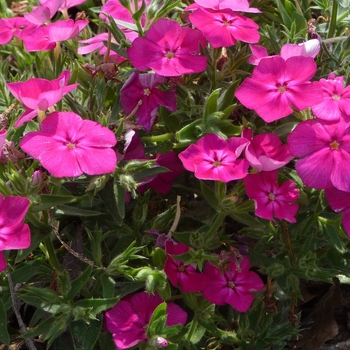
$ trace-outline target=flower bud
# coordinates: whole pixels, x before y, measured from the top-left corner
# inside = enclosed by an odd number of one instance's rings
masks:
[[[152,348],[155,349],[159,349],[166,348],[168,346],[168,342],[165,338],[158,336],[156,336],[152,338],[149,343]]]
[[[42,172],[41,170],[34,171],[31,178],[31,182],[30,186],[32,187],[39,186],[43,183]]]

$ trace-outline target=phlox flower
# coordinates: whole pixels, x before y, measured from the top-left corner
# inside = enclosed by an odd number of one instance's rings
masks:
[[[145,292],[141,292],[136,294],[127,296],[123,298],[112,308],[105,313],[106,327],[112,334],[113,339],[116,346],[117,350],[121,350],[130,348],[140,343],[148,341],[147,334],[147,327],[154,311],[163,301],[158,294],[149,294]],[[187,319],[187,313],[174,303],[168,303],[166,312],[167,314],[167,319],[166,323],[168,327],[180,324],[184,326]]]
[[[298,205],[294,203],[299,197],[299,191],[293,181],[289,180],[285,181],[281,186],[278,183],[278,173],[277,169],[272,171],[265,171],[260,173],[247,175],[243,180],[246,188],[246,193],[249,198],[254,200],[255,204],[255,215],[268,220],[273,220],[276,218],[280,220],[283,219],[292,223],[296,222],[295,216],[298,210]]]
[[[26,107],[26,111],[21,115],[14,125],[15,127],[19,127],[34,118],[38,114],[38,110],[45,111],[50,107],[51,107],[63,98],[63,96],[70,92],[78,86],[77,84],[68,85],[70,76],[70,71],[67,70],[62,72],[58,78],[51,81],[40,78],[31,78],[25,82],[6,83],[7,87],[14,96],[17,99]]]
[[[30,230],[28,224],[24,224],[24,219],[30,204],[30,202],[28,198],[16,196],[9,196],[5,198],[0,193],[0,271],[3,271],[6,267],[6,261],[2,252],[5,250],[20,249],[25,249],[29,247],[31,241]]]
[[[108,33],[102,33],[94,36],[88,39],[84,40],[79,40],[79,43],[85,45],[78,48],[78,54],[82,55],[91,53],[98,50],[99,55],[105,55],[107,52],[107,48],[105,44],[104,45],[104,41],[108,41]],[[111,50],[110,49],[109,56],[109,62],[116,63],[118,64],[126,60],[125,58],[119,55],[115,52]],[[116,43],[116,42],[112,36],[111,41],[112,43]]]
[[[298,56],[312,57],[315,58],[320,50],[320,41],[317,39],[311,39],[303,43],[297,44],[286,44],[282,46],[279,56],[286,60],[291,57]],[[258,65],[261,59],[266,58],[275,57],[277,55],[269,56],[267,51],[265,47],[258,45],[249,45],[252,52],[252,56],[248,59],[248,63],[255,65]]]
[[[37,24],[43,24],[47,22],[59,11],[63,12],[72,7],[77,6],[85,2],[87,0],[39,0],[41,6],[34,7],[31,13],[23,15],[30,22]]]
[[[29,22],[40,25],[45,23],[48,21],[55,15],[62,3],[62,0],[41,0],[40,2],[42,6],[34,7],[31,13],[25,14],[24,16]]]
[[[116,143],[116,139],[114,133],[107,128],[93,121],[88,120],[84,120],[78,115],[72,112],[55,112],[46,117],[41,124],[40,131],[27,133],[22,139],[19,146],[27,153],[35,159],[39,160],[43,167],[47,169],[56,178],[81,176],[84,172],[89,175],[98,175],[114,172],[116,164],[116,153],[112,148]]]
[[[55,48],[57,43],[60,42],[72,39],[78,35],[80,31],[84,29],[86,25],[90,22],[86,20],[81,20],[75,21],[71,19],[69,20],[60,20],[45,26],[38,27],[29,34],[22,36],[25,48],[28,52],[43,51],[51,50]]]
[[[164,271],[170,281],[175,287],[179,287],[182,292],[197,292],[202,291],[208,282],[207,276],[203,274],[196,271],[197,264],[185,264],[184,262],[174,259],[171,255],[180,255],[186,253],[191,248],[182,243],[176,243],[168,239],[165,243],[167,257],[166,261],[164,265]]]
[[[123,141],[124,145],[123,150],[117,150],[117,154],[118,162],[124,160],[142,160],[146,158],[145,156],[145,152],[144,147],[140,138],[138,137],[137,133],[133,130],[128,130],[124,135],[124,139]],[[118,144],[119,146],[119,141]]]
[[[119,0],[110,0],[102,6],[100,17],[101,18],[108,22],[108,18],[104,15],[106,14],[110,16],[114,19],[134,24],[135,22],[130,11],[126,7],[122,6]],[[122,26],[118,24],[117,25],[124,33],[127,39],[131,42],[138,37],[137,31],[133,31]],[[135,11],[135,5],[134,1],[129,2],[130,10]],[[141,19],[141,25],[144,25],[146,21],[146,17],[145,14],[142,14]],[[141,8],[143,1],[139,0],[138,3],[138,8]],[[151,0],[145,0],[146,7],[150,4]]]
[[[248,145],[245,150],[245,156],[252,168],[259,172],[262,171],[269,171],[277,169],[282,167],[288,163],[293,157],[289,151],[288,145],[283,145],[281,141],[276,134],[270,133],[261,134],[255,135]]]
[[[217,305],[222,305],[229,304],[235,309],[240,312],[246,312],[250,307],[254,299],[254,295],[253,292],[261,290],[265,287],[260,277],[255,272],[249,271],[250,267],[250,260],[245,256],[243,256],[243,260],[238,267],[233,258],[231,262],[225,265],[225,269],[220,270],[209,262],[207,262],[204,268],[204,274],[208,277],[209,282],[203,290],[202,293],[203,297],[209,301]]]
[[[332,73],[328,75],[328,79],[320,79],[320,83],[322,87],[323,95],[323,101],[319,104],[312,107],[312,112],[317,118],[322,119],[328,121],[338,121],[342,115],[350,115],[350,86],[344,87],[344,76],[336,76]]]
[[[300,123],[296,127],[287,138],[287,142],[291,153],[294,157],[301,158],[296,163],[295,167],[298,174],[306,186],[318,189],[325,189],[333,186],[342,191],[350,192],[349,170],[350,166],[350,122],[342,117],[338,122],[327,122],[320,119],[316,120],[307,120]]]
[[[205,48],[206,42],[200,31],[187,27],[183,27],[176,21],[164,18],[154,22],[144,36],[146,37],[139,37],[134,40],[131,47],[126,50],[132,64],[139,70],[143,71],[148,69],[152,69],[158,74],[164,76],[179,76],[183,74],[189,74],[203,72],[206,68],[207,61],[205,56],[201,55],[199,51],[200,45]]]
[[[165,154],[157,154],[155,158],[156,162],[154,164],[165,167],[169,170],[169,172],[157,174],[156,177],[146,184],[147,187],[151,187],[154,190],[162,194],[168,194],[172,186],[173,181],[182,173],[183,167],[181,162],[178,157],[174,151],[170,151]]]
[[[345,231],[350,238],[350,192],[341,191],[335,188],[336,187],[326,188],[325,192],[326,198],[330,206],[336,213],[342,213],[341,221]]]
[[[228,47],[236,44],[237,40],[249,43],[255,43],[259,41],[260,37],[258,30],[259,26],[254,21],[235,12],[230,9],[214,10],[210,9],[198,8],[189,17],[189,19],[194,26],[202,32],[204,36],[214,48],[223,47]]]
[[[186,10],[190,10],[200,8],[219,10],[230,9],[235,12],[261,13],[260,9],[255,8],[251,8],[248,0],[195,0],[195,3],[187,7]]]
[[[247,175],[249,164],[246,159],[238,159],[249,141],[244,138],[231,137],[227,140],[225,140],[215,134],[208,134],[203,137],[195,144],[190,145],[187,149],[179,154],[179,157],[186,169],[194,173],[196,178],[204,180],[214,180],[226,182],[243,178]]]
[[[322,90],[319,82],[310,82],[310,80],[316,72],[316,65],[312,57],[295,56],[285,60],[281,57],[277,56],[261,60],[258,65],[254,70],[251,77],[244,80],[237,90],[235,95],[240,102],[246,107],[255,111],[264,121],[269,123],[287,116],[293,112],[292,106],[298,110],[303,110],[322,102],[323,98]]]
[[[22,37],[22,33],[25,33],[24,34],[33,30],[37,27],[24,18],[20,17],[14,17],[12,18],[1,18],[0,21],[0,45],[6,44],[10,42],[12,40],[13,36],[20,38]]]
[[[155,119],[158,108],[161,105],[173,112],[176,110],[176,93],[173,91],[167,90],[169,91],[160,90],[158,86],[167,82],[167,79],[155,73],[151,73],[141,74],[137,72],[133,72],[129,79],[125,83],[120,92],[121,97],[120,100],[122,106],[125,113],[129,114],[136,109],[135,115],[137,116],[136,120],[138,124],[143,126],[146,131],[150,131]]]
[[[73,7],[78,6],[86,2],[88,0],[61,0],[61,6],[59,7],[59,11],[63,11]]]

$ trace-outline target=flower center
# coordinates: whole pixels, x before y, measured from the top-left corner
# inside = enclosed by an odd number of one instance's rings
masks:
[[[219,161],[214,161],[213,165],[216,166],[220,166],[221,164],[221,162]]]
[[[67,145],[68,148],[73,149],[75,148],[75,144],[74,144],[70,142],[68,142]]]
[[[151,92],[149,88],[145,88],[147,89],[144,89],[144,95],[148,96],[152,93]]]
[[[337,150],[339,147],[339,143],[338,142],[334,140],[331,144],[330,142],[330,146],[332,150]]]
[[[170,60],[170,59],[174,58],[175,54],[173,52],[169,51],[168,51],[165,56],[166,58]]]
[[[235,285],[233,281],[229,281],[228,283],[228,287],[232,289],[236,286]]]
[[[270,200],[273,200],[271,201],[275,200],[275,195],[272,193],[271,192],[268,196]]]
[[[332,98],[337,101],[338,101],[342,98],[338,95],[333,95]]]
[[[185,266],[181,266],[177,269],[181,272],[184,272],[185,270]]]
[[[278,92],[283,93],[286,91],[286,86],[282,85],[284,86],[279,86],[278,88]]]

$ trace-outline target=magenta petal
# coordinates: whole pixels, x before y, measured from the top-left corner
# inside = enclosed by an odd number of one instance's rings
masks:
[[[5,258],[3,254],[4,253],[0,251],[0,272],[4,271],[6,269],[7,263]]]
[[[330,156],[329,150],[324,149],[297,161],[296,166],[295,166],[298,174],[306,186],[311,187],[318,189],[324,189],[332,186],[331,178],[332,170],[334,164],[333,157]]]
[[[332,152],[333,154],[333,167],[331,177],[331,181],[334,187],[338,189],[343,191],[350,192],[349,172],[350,162],[350,154],[344,150],[340,149],[341,150],[336,150]]]
[[[343,212],[341,221],[345,231],[350,238],[350,209],[348,208]]]
[[[90,175],[96,175],[113,172],[116,164],[116,153],[110,148],[115,145],[116,141],[113,132],[97,123],[89,120],[84,120],[79,116],[71,112],[54,112],[47,117],[41,124],[41,131],[28,133],[22,139],[20,143],[20,147],[34,158],[39,160],[44,167],[55,177],[78,176],[85,172]]]
[[[177,305],[173,303],[169,303],[167,306],[166,312],[167,314],[167,318],[166,325],[169,327],[180,324],[184,326],[186,322],[187,318],[187,313],[184,311]]]
[[[341,191],[334,187],[330,187],[325,190],[325,192],[326,198],[331,208],[336,212],[340,212],[350,207],[350,197],[349,192]]]

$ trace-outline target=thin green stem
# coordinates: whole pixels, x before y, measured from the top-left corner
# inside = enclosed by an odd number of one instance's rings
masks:
[[[198,322],[197,321],[195,316],[194,319],[192,321],[191,326],[187,334],[187,340],[189,340],[190,341],[197,327]]]
[[[332,38],[334,35],[336,29],[337,19],[338,6],[338,2],[337,0],[333,0],[331,17],[330,26],[328,32],[327,38]]]
[[[61,267],[56,256],[56,255],[51,239],[50,235],[48,235],[44,240],[44,245],[47,251],[48,258],[53,268],[54,268],[58,271],[61,271]]]
[[[168,133],[164,134],[151,136],[145,136],[140,139],[145,142],[163,142],[169,140],[171,140],[174,136],[174,134],[172,133]]]
[[[338,23],[345,19],[346,17],[350,15],[350,9],[347,10],[338,17],[337,20]]]
[[[214,221],[211,226],[207,232],[205,236],[205,241],[208,242],[216,233],[218,229],[222,224],[224,220],[224,219],[227,215],[226,213],[220,212],[216,215],[216,217]]]

